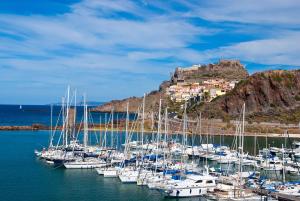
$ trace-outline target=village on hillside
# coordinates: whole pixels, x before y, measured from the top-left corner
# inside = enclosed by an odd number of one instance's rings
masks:
[[[186,79],[185,80],[183,76],[176,79],[176,82],[171,85],[166,89],[166,93],[172,101],[179,102],[188,101],[186,100],[194,99],[197,101],[209,102],[215,98],[219,96],[223,95],[232,90],[235,86],[240,80],[231,80],[220,78],[197,79]],[[179,72],[192,75],[198,69],[203,67],[199,65],[195,65],[185,68],[177,68],[175,72]]]

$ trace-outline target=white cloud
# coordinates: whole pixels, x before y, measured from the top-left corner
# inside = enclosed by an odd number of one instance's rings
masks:
[[[207,1],[200,5],[195,1],[194,3],[183,1],[191,10],[188,14],[190,16],[197,16],[205,19],[211,21],[219,21],[224,22],[224,21],[245,23],[262,24],[266,24],[279,26],[289,26],[298,28],[300,24],[299,14],[300,6],[300,2],[297,0],[283,0],[285,1],[277,0],[245,0],[241,1],[231,0],[224,0],[220,1],[216,0]]]
[[[275,38],[249,41],[239,43],[229,46],[225,46],[203,52],[204,59],[209,60],[209,59],[224,58],[229,58],[238,59],[250,62],[263,64],[270,65],[281,65],[300,66],[300,59],[298,55],[300,48],[298,44],[300,40],[300,32],[290,32],[287,34],[279,35]]]
[[[129,80],[124,74],[140,75],[139,79],[144,79],[143,86],[122,92],[122,96],[126,93],[130,95],[137,95],[156,87],[163,78],[167,79],[169,73],[175,66],[196,63],[204,63],[221,58],[234,58],[251,62],[271,65],[275,64],[294,65],[300,66],[300,61],[297,56],[300,37],[297,28],[300,24],[298,15],[299,5],[297,1],[265,1],[256,2],[248,0],[244,1],[234,1],[230,0],[201,2],[197,1],[185,1],[175,0],[176,5],[185,5],[185,9],[177,9],[171,3],[158,1],[147,1],[143,2],[116,0],[85,0],[70,6],[70,12],[53,16],[5,14],[0,15],[0,71],[10,73],[9,77],[0,72],[0,81],[12,82],[37,83],[33,86],[60,85],[74,83],[84,87],[92,86],[93,90],[98,86],[102,91],[107,89],[98,82],[111,84],[118,78],[117,83],[124,83]],[[251,33],[256,36],[250,39],[246,38],[241,41],[231,42],[229,38],[223,38],[226,44],[216,41],[227,31],[242,35]],[[114,96],[112,90],[106,90],[108,94],[97,95],[97,99]],[[142,81],[130,78],[131,82],[126,86],[132,86]],[[193,21],[195,17],[204,19],[209,22],[203,23]],[[214,36],[219,34],[218,38],[205,41],[204,37]],[[220,45],[211,48],[207,43],[216,43]],[[223,22],[230,22],[230,26],[224,29]],[[116,92],[116,98],[121,98],[121,94]],[[262,26],[267,26],[266,30],[261,29]],[[213,27],[208,23],[214,22]],[[12,86],[6,90],[12,90]]]

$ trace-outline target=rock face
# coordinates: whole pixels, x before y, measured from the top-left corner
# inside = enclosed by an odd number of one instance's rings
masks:
[[[192,83],[196,82],[200,82],[204,80],[211,79],[220,78],[228,80],[239,80],[246,79],[248,76],[248,72],[240,62],[236,60],[220,60],[219,63],[214,64],[202,65],[195,65],[189,68],[176,68],[176,69],[171,79],[172,84],[175,84],[179,82],[188,82]]]
[[[243,103],[245,102],[246,106],[247,115],[279,115],[288,111],[296,109],[300,106],[300,70],[294,70],[290,71],[282,70],[275,70],[273,71],[269,71],[256,73],[237,84],[237,86],[229,93],[214,100],[208,105],[204,106],[205,109],[211,108],[218,109],[231,116],[236,116],[240,114]]]

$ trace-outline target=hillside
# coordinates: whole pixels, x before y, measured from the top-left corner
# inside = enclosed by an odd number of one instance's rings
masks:
[[[114,111],[119,112],[126,112],[127,103],[129,103],[129,112],[134,113],[136,113],[141,105],[143,100],[143,97],[131,97],[121,100],[113,100],[109,102],[99,106],[93,109],[93,111],[104,112],[110,112],[114,107]],[[159,90],[153,91],[147,94],[146,93],[145,106],[146,117],[150,117],[152,111],[157,111],[159,106],[159,100],[162,99],[166,101],[167,97],[165,97],[165,89],[168,85],[169,87],[169,82],[168,81],[164,82],[160,85]],[[165,104],[165,102],[162,103]]]
[[[146,106],[145,110],[148,116],[152,111],[157,111],[159,104],[159,100],[161,97],[164,101],[162,106],[172,104],[165,95],[165,91],[168,86],[184,80],[186,82],[198,82],[206,79],[217,78],[221,78],[231,80],[244,79],[248,77],[248,73],[244,67],[239,61],[233,60],[221,60],[215,64],[201,65],[193,66],[189,68],[176,68],[170,81],[165,81],[160,85],[158,90],[150,92],[146,97]],[[142,97],[131,97],[121,100],[113,100],[107,103],[97,107],[93,109],[93,111],[108,112],[112,110],[113,107],[115,111],[122,112],[126,112],[126,106],[129,101],[129,112],[136,112],[141,104],[142,102]],[[176,104],[175,108],[179,108]]]
[[[163,98],[163,106],[168,105],[169,110],[178,113],[179,118],[182,113],[182,104],[173,102],[164,94],[167,87],[178,82],[191,82],[204,80],[210,78],[221,78],[229,80],[234,79],[241,79],[234,89],[226,94],[213,99],[212,102],[192,103],[188,103],[188,110],[189,116],[195,118],[202,112],[203,117],[220,118],[227,121],[231,119],[235,119],[241,112],[242,105],[245,101],[246,107],[246,120],[259,122],[266,121],[271,121],[285,123],[295,123],[300,121],[300,70],[278,70],[259,72],[249,76],[244,67],[237,61],[222,60],[218,63],[199,66],[193,66],[189,68],[177,68],[174,73],[171,79],[162,83],[157,91],[154,91],[146,95],[146,116],[149,117],[152,111],[157,112],[160,98]],[[126,111],[127,102],[129,102],[129,112],[137,112],[142,102],[142,97],[131,97],[121,100],[115,100],[94,108],[94,111],[110,112],[113,107],[115,111],[122,112]]]
[[[245,102],[247,115],[248,119],[254,121],[263,121],[268,120],[283,122],[298,122],[300,118],[300,70],[294,70],[290,71],[282,70],[276,70],[272,71],[268,71],[256,73],[250,76],[245,80],[241,81],[232,91],[223,96],[217,98],[211,102],[194,108],[190,108],[190,113],[193,114],[201,112],[199,111],[204,111],[212,117],[222,117],[224,118],[235,117],[240,114],[243,102]]]

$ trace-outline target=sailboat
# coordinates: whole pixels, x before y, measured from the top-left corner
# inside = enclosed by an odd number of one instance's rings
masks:
[[[106,166],[106,162],[103,160],[99,158],[91,157],[84,157],[84,154],[83,156],[79,156],[73,161],[64,162],[64,167],[68,169],[77,169],[92,168],[96,168]],[[85,152],[87,151],[88,135],[88,112],[85,95],[84,97],[84,129],[83,144]]]
[[[245,183],[245,177],[249,176],[249,172],[243,172],[244,152],[244,143],[245,121],[245,104],[244,102],[242,109],[242,113],[241,120],[238,121],[240,122],[236,125],[236,129],[238,140],[237,150],[238,158],[237,164],[238,166],[238,172],[235,174],[227,176],[223,176],[219,178],[219,183],[217,186],[217,190],[214,195],[219,199],[225,199],[235,201],[253,200],[253,201],[262,199],[260,198],[262,197],[255,194],[250,190],[246,189],[243,187]]]

